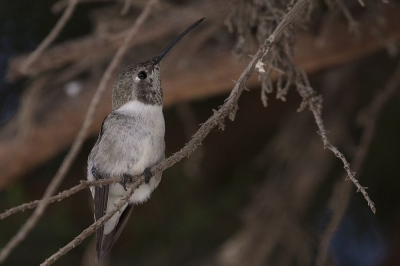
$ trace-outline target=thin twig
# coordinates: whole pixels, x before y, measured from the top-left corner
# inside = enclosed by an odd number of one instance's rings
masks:
[[[117,203],[113,209],[86,229],[72,241],[62,248],[57,252],[43,262],[40,266],[47,266],[52,264],[62,256],[72,249],[78,245],[86,238],[92,234],[100,227],[106,222],[117,212],[129,201],[134,192],[144,181],[143,179],[139,179],[129,190],[125,197],[124,197]]]
[[[4,219],[18,212],[22,212],[26,210],[35,208],[39,205],[46,200],[48,204],[58,202],[86,188],[94,186],[99,186],[122,182],[121,181],[123,180],[119,177],[117,178],[104,179],[93,181],[81,180],[79,185],[77,185],[69,189],[65,190],[54,196],[39,200],[37,200],[14,207],[0,214],[0,220]],[[143,175],[134,176],[135,181]]]
[[[71,148],[59,169],[48,186],[43,197],[45,199],[38,207],[27,221],[17,233],[6,245],[0,252],[0,262],[3,262],[14,248],[22,241],[39,220],[43,214],[48,204],[47,198],[53,195],[56,191],[78,153],[86,137],[86,135],[92,123],[97,107],[109,81],[113,73],[119,64],[122,58],[127,51],[131,40],[137,33],[139,28],[144,22],[150,14],[153,7],[159,0],[151,0],[139,16],[128,33],[122,45],[118,50],[110,64],[106,70],[102,78],[95,94],[91,102],[83,124]]]
[[[45,199],[37,200],[17,206],[6,211],[0,214],[0,220],[4,219],[18,212],[22,212],[26,210],[35,208],[39,205],[46,200],[48,204],[58,202],[88,187],[105,185],[122,182],[122,178],[113,178],[111,179],[104,179],[93,181],[81,180],[79,185],[77,185],[69,189],[65,190],[54,196]],[[141,177],[141,175],[135,176],[135,180]]]
[[[67,197],[71,196],[72,195],[89,186],[88,184],[81,182],[81,184],[75,186],[58,194],[58,195],[53,196],[46,199],[48,204],[60,201]],[[18,212],[23,212],[24,210],[36,208],[39,204],[44,201],[43,199],[41,200],[37,200],[17,206],[6,211],[0,214],[0,220],[4,219]]]
[[[297,90],[303,99],[302,105],[299,110],[304,109],[307,105],[313,114],[314,118],[319,130],[318,132],[322,139],[325,149],[331,150],[342,162],[345,170],[347,174],[347,178],[351,180],[357,188],[357,192],[361,192],[366,200],[373,213],[377,212],[376,211],[374,204],[368,195],[364,187],[360,185],[358,180],[355,177],[355,172],[351,171],[350,165],[344,155],[336,147],[332,145],[327,136],[327,130],[326,130],[321,116],[322,110],[322,97],[317,95],[313,89],[309,86],[304,86],[297,83]]]
[[[230,94],[223,105],[205,122],[193,136],[190,142],[185,145],[182,149],[159,164],[151,168],[151,171],[155,174],[165,170],[189,155],[201,144],[204,139],[211,131],[215,126],[223,127],[225,118],[228,117],[233,121],[238,108],[237,104],[240,96],[244,89],[247,81],[253,72],[257,64],[270,50],[273,44],[280,36],[282,32],[297,15],[304,6],[307,0],[299,0],[284,17],[271,36],[267,39],[265,41],[241,75]],[[139,178],[135,179],[134,187],[130,189],[129,194],[117,204],[117,208],[93,224],[66,246],[52,256],[41,265],[49,265],[57,259],[79,244],[84,239],[94,232],[99,227],[111,218],[114,213],[125,204],[138,186],[144,182],[144,178],[143,174],[138,176]]]
[[[364,115],[369,117],[365,121],[363,134],[362,134],[360,143],[355,153],[354,159],[352,163],[355,170],[359,173],[364,162],[368,154],[368,152],[375,134],[377,121],[383,108],[391,97],[393,97],[400,85],[400,62],[399,62],[392,76],[383,90],[375,98]],[[351,190],[347,183],[343,182],[334,190],[333,195],[340,195],[337,203],[334,207],[332,217],[326,229],[321,237],[317,259],[317,266],[325,265],[325,263],[327,256],[330,242],[335,231],[339,225],[346,210],[350,199]]]
[[[61,17],[58,21],[55,26],[52,30],[41,43],[35,51],[28,57],[26,61],[21,67],[21,71],[22,73],[26,73],[28,72],[28,68],[38,59],[43,51],[56,39],[59,34],[71,17],[75,9],[78,2],[78,0],[69,0],[68,6]]]

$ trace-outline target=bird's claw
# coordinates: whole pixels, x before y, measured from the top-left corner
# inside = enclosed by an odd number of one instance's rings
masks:
[[[149,167],[145,169],[143,173],[145,178],[145,183],[148,184],[153,175]]]
[[[123,187],[125,191],[127,191],[126,184],[129,179],[129,183],[131,183],[133,180],[131,175],[127,174],[123,174],[122,179],[122,181],[120,183]]]

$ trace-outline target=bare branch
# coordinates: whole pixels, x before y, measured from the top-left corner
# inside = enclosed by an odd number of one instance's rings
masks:
[[[77,185],[54,196],[46,198],[48,204],[51,203],[57,202],[63,200],[63,199],[72,195],[89,186],[88,184],[81,181],[81,184]],[[4,219],[18,212],[23,212],[24,210],[36,208],[39,204],[45,200],[43,199],[41,200],[37,200],[17,206],[6,211],[0,214],[0,220]]]
[[[355,153],[353,164],[355,171],[360,172],[375,134],[376,126],[379,116],[383,108],[391,97],[393,97],[400,85],[400,62],[399,62],[392,76],[388,82],[384,90],[381,91],[376,97],[364,114],[365,119],[368,116],[364,123],[364,129],[360,143]],[[326,260],[331,239],[336,229],[339,225],[346,210],[350,199],[351,191],[350,186],[343,182],[339,185],[338,185],[332,195],[340,195],[337,203],[334,208],[331,220],[321,238],[319,246],[319,250],[317,258],[317,265],[325,265]]]
[[[68,21],[71,17],[73,13],[78,2],[78,0],[69,0],[67,9],[66,9],[61,17],[58,21],[55,26],[38,47],[27,59],[21,67],[21,72],[23,73],[27,73],[30,66],[39,58],[41,54],[57,37]]]
[[[302,86],[301,84],[297,84],[297,90],[303,99],[302,105],[299,110],[300,111],[308,106],[310,111],[313,113],[314,118],[319,130],[318,134],[319,133],[322,139],[325,148],[330,150],[343,162],[344,168],[347,173],[348,178],[352,181],[357,188],[357,192],[361,192],[366,200],[373,213],[375,213],[376,209],[373,202],[369,197],[364,187],[361,186],[358,181],[355,177],[355,172],[351,172],[350,165],[347,160],[341,152],[334,146],[330,142],[327,136],[327,130],[326,130],[321,116],[322,108],[322,97],[317,95],[315,91],[309,86]]]
[[[285,16],[269,38],[263,44],[241,75],[230,94],[223,105],[207,120],[193,136],[190,142],[185,145],[180,151],[174,154],[159,164],[151,168],[152,173],[157,173],[163,171],[191,154],[201,144],[204,139],[211,131],[216,126],[223,126],[225,118],[228,117],[233,121],[238,107],[237,106],[238,99],[245,88],[245,84],[253,72],[257,63],[269,52],[275,40],[279,38],[282,32],[296,16],[304,6],[307,0],[299,0],[290,10]],[[70,243],[48,259],[41,265],[49,265],[80,243],[84,239],[94,232],[99,227],[103,224],[128,201],[134,190],[144,182],[144,177],[140,174],[139,179],[135,179],[134,186],[130,190],[127,196],[117,204],[117,208],[112,211],[92,225]],[[108,179],[109,183],[114,182],[114,180]],[[46,203],[45,201],[38,209]]]
[[[54,196],[45,199],[37,200],[17,206],[6,211],[0,214],[0,220],[4,219],[18,212],[22,212],[26,210],[35,208],[41,204],[42,202],[47,201],[47,204],[58,202],[88,187],[105,185],[122,182],[122,178],[113,178],[111,179],[104,179],[93,181],[81,180],[79,185],[77,185],[67,190],[65,190]],[[139,175],[134,177],[135,181],[143,175]]]
[[[67,190],[65,190],[54,196],[39,200],[37,200],[17,206],[6,211],[0,214],[0,220],[4,219],[18,212],[22,212],[26,210],[35,208],[39,205],[46,200],[48,204],[58,202],[86,188],[94,186],[99,186],[122,182],[121,181],[123,180],[119,177],[117,178],[104,179],[93,181],[81,180],[79,185],[77,185]],[[134,177],[135,180],[143,176],[142,175],[138,175]]]
[[[285,62],[286,65],[291,66],[292,70],[288,74],[290,80],[291,76],[294,72],[297,76],[297,80],[294,82],[300,95],[303,99],[303,100],[298,111],[302,111],[308,106],[313,115],[323,141],[324,147],[330,150],[343,162],[344,168],[346,171],[349,179],[354,183],[357,188],[357,192],[361,192],[368,203],[368,205],[375,214],[376,210],[374,204],[368,195],[365,188],[361,186],[355,177],[355,173],[351,171],[350,166],[343,154],[336,147],[332,145],[327,136],[327,132],[324,125],[321,115],[322,111],[322,97],[317,95],[316,93],[310,85],[306,74],[303,69],[295,66],[292,61],[292,56],[286,52],[284,52],[279,54],[277,61]],[[266,72],[262,67],[261,62],[258,62],[257,69],[262,76],[263,83],[266,87],[264,91],[262,87],[262,93],[261,98],[265,106],[266,104],[266,93],[271,92],[272,84],[270,87],[269,68]],[[282,81],[278,81],[277,85],[278,89],[277,97],[282,96],[278,93],[283,90],[281,86]],[[347,10],[341,1],[342,0],[337,0],[337,2],[342,8]],[[268,39],[270,42],[274,42],[273,33]],[[284,25],[285,18],[283,19],[281,24]],[[270,64],[274,64],[273,57]],[[279,24],[275,31],[279,29],[280,25]],[[290,52],[291,48],[285,49]]]
[[[59,169],[48,186],[43,197],[44,200],[38,207],[27,221],[17,233],[6,245],[0,252],[0,262],[3,262],[11,252],[26,236],[39,220],[43,214],[48,204],[47,198],[53,195],[56,191],[79,151],[85,139],[90,126],[91,126],[96,109],[103,94],[106,88],[106,86],[117,66],[128,49],[130,41],[136,34],[139,28],[150,14],[153,7],[158,1],[156,0],[148,1],[148,4],[139,16],[125,38],[124,42],[117,52],[104,74],[102,78],[95,94],[91,102],[83,124],[71,148]]]
[[[238,100],[251,74],[257,66],[270,51],[271,47],[278,39],[283,31],[290,23],[307,1],[305,0],[298,0],[290,12],[283,17],[281,22],[265,42],[236,83],[230,95],[220,109],[213,114],[201,127],[193,137],[191,141],[178,152],[162,162],[158,165],[152,168],[153,173],[161,172],[194,152],[194,151],[215,126],[223,127],[225,119],[228,115],[231,120],[234,120],[238,105]],[[0,219],[7,217],[19,211],[21,211],[39,206],[31,218],[42,208],[41,214],[37,214],[36,222],[30,227],[32,228],[44,212],[48,204],[57,201],[61,200],[91,185],[99,185],[101,183],[89,182],[83,183],[63,192],[56,196],[50,197],[54,193],[78,152],[87,133],[88,128],[92,122],[93,113],[99,100],[95,101],[96,97],[100,99],[102,93],[100,87],[107,83],[102,81],[111,79],[107,74],[111,73],[113,61],[110,65],[105,74],[94,97],[88,112],[84,123],[70,151],[62,165],[46,191],[44,199],[25,204],[9,210],[0,215]],[[330,143],[323,122],[321,115],[322,109],[322,98],[316,94],[314,90],[307,84],[298,84],[297,89],[299,93],[303,98],[301,109],[308,107],[313,114],[325,147],[331,150],[336,156],[342,160],[344,167],[349,177],[358,188],[357,192],[361,191],[366,199],[373,212],[375,212],[374,204],[369,198],[365,190],[358,182],[350,168],[350,165],[342,153]],[[371,113],[375,112],[375,118],[372,122],[372,129],[369,136],[367,133],[368,125],[365,125],[365,129],[359,149],[359,157],[355,156],[352,165],[356,171],[361,167],[357,165],[357,158],[361,158],[360,166],[367,153],[371,141],[373,137],[374,129],[378,114],[383,105],[387,102],[388,96],[383,95],[380,103],[380,107],[371,108]],[[112,214],[108,218],[104,217],[92,225],[65,247],[45,261],[42,265],[50,265],[60,257],[65,254],[107,221]],[[285,86],[282,86],[283,79],[279,74],[277,98],[283,98],[292,83],[291,75],[288,76],[288,81]],[[351,189],[341,189],[342,194],[347,195],[347,198],[344,196],[339,199],[345,202],[342,206],[344,211],[350,194]],[[139,176],[136,180],[134,186],[124,200],[129,198],[137,187],[143,182],[143,177]],[[337,225],[332,228],[335,229],[340,221],[344,212],[337,211],[336,218],[330,222]],[[101,180],[102,184],[109,183],[119,182],[121,179],[115,179]],[[123,206],[127,201],[117,203],[119,207]],[[24,236],[18,241],[22,241],[30,229],[27,229]],[[118,52],[114,58],[117,61],[118,54],[120,50]],[[52,189],[53,192],[49,192],[46,198],[46,193]],[[329,243],[330,236],[326,243]],[[271,69],[275,67],[271,64]],[[62,177],[57,179],[57,175]],[[268,74],[268,80],[271,80]],[[115,212],[119,210],[116,207]]]
[[[40,266],[47,266],[52,264],[58,259],[72,249],[78,245],[86,238],[92,234],[100,227],[106,222],[117,212],[127,203],[134,192],[143,182],[144,184],[144,179],[138,179],[135,183],[129,190],[125,197],[124,197],[117,203],[113,209],[86,229],[72,241],[62,248],[57,252],[43,262]]]

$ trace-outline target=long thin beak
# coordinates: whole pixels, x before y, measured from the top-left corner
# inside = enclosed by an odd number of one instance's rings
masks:
[[[156,64],[158,64],[168,52],[178,41],[190,31],[201,23],[205,18],[202,18],[196,22],[188,28],[178,36],[165,47],[163,51],[159,54],[157,59]]]

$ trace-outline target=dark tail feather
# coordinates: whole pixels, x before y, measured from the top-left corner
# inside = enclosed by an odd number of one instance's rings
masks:
[[[125,226],[130,215],[133,209],[133,205],[128,205],[121,215],[117,225],[114,229],[115,230],[111,231],[108,235],[103,234],[104,228],[104,226],[100,227],[96,232],[96,240],[97,238],[96,247],[96,262],[100,261],[107,253],[111,248],[119,237],[122,231]]]

